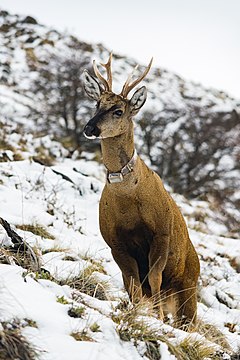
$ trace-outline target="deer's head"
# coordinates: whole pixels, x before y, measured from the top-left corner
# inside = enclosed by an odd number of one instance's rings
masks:
[[[137,114],[140,109],[145,103],[147,95],[146,87],[144,85],[134,93],[131,99],[127,99],[129,92],[142,81],[149,71],[152,63],[152,59],[147,67],[141,76],[134,80],[132,80],[133,72],[130,74],[125,83],[120,94],[116,94],[112,92],[112,78],[111,65],[112,55],[111,53],[107,64],[100,64],[107,70],[107,79],[104,78],[97,68],[95,61],[93,63],[94,72],[97,78],[92,77],[85,69],[84,74],[84,88],[89,97],[97,101],[97,109],[95,114],[91,120],[87,124],[84,129],[84,135],[88,138],[93,139],[97,137],[103,139],[120,135],[128,131],[131,124],[132,124],[131,120],[133,116]]]

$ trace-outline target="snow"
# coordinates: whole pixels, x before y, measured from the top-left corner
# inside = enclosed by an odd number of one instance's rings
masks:
[[[38,145],[39,140],[28,137],[28,149],[25,153],[26,159],[18,162],[11,161],[0,163],[0,195],[1,199],[0,216],[7,220],[13,227],[22,224],[39,224],[45,227],[55,239],[44,238],[29,231],[24,231],[16,228],[17,233],[31,245],[42,251],[41,260],[42,267],[51,274],[55,280],[38,279],[35,274],[17,265],[0,264],[1,292],[0,303],[1,321],[9,321],[14,318],[23,319],[30,319],[36,322],[38,328],[25,327],[23,333],[37,348],[41,349],[40,360],[50,360],[85,359],[131,359],[138,360],[145,357],[145,346],[142,341],[137,348],[133,342],[125,342],[117,335],[117,325],[110,317],[121,298],[127,298],[122,281],[120,271],[112,258],[110,250],[100,235],[98,220],[98,205],[105,178],[102,166],[90,159],[74,160],[60,156],[53,167],[45,167],[32,161],[27,157],[34,151],[33,144]],[[207,202],[195,200],[189,203],[183,196],[174,195],[187,220],[190,219],[190,236],[198,252],[201,263],[201,276],[199,282],[199,295],[198,316],[199,320],[216,326],[222,332],[234,352],[240,345],[240,275],[231,265],[231,259],[240,255],[239,240],[223,237],[225,229],[218,225],[213,216],[205,226],[209,233],[203,233],[194,229],[198,222],[193,218],[196,213],[210,211]],[[106,292],[108,300],[100,300],[72,289],[69,285],[61,285],[61,281],[76,278],[83,270],[88,268],[93,260],[101,263],[104,269],[104,274],[96,270],[93,274],[101,281],[107,281],[109,288]],[[150,317],[149,324],[158,329],[160,333],[171,332],[177,344],[190,334],[164,324],[155,318]],[[82,318],[73,318],[68,315],[68,310],[73,306],[82,306],[87,310]],[[84,329],[93,341],[76,341],[70,334]],[[166,343],[160,343],[160,354],[164,360],[176,358],[169,351]],[[0,228],[0,240],[3,246],[11,243],[3,228]],[[100,326],[100,332],[93,332],[89,329],[94,322]],[[55,147],[50,138],[42,139],[46,146]],[[66,304],[59,303],[57,299],[62,297],[67,300]],[[234,331],[230,332],[226,324],[231,323]],[[18,142],[18,137],[13,134],[12,141]],[[198,336],[202,339],[203,335],[195,333],[194,337]],[[52,214],[48,212],[49,208],[55,209]],[[63,150],[55,154],[64,154]]]
[[[33,119],[28,118],[29,107],[38,108],[38,101],[32,97],[30,90],[30,78],[34,78],[34,71],[28,71],[24,52],[13,31],[9,36],[11,37],[12,52],[5,46],[5,37],[0,37],[0,43],[5,52],[0,55],[2,63],[11,58],[11,67],[13,72],[8,79],[11,86],[0,84],[1,124],[4,129],[8,128],[7,142],[22,154],[23,160],[14,162],[14,152],[10,150],[0,151],[6,153],[9,161],[0,162],[0,214],[25,241],[38,251],[45,277],[24,266],[20,266],[12,259],[12,265],[0,263],[0,321],[11,321],[16,318],[22,321],[30,320],[36,323],[36,327],[26,326],[22,330],[27,339],[40,350],[40,360],[109,360],[135,360],[146,359],[146,344],[140,340],[137,345],[132,341],[122,341],[118,333],[118,325],[112,317],[121,301],[126,300],[128,295],[124,289],[120,270],[114,261],[109,248],[101,237],[98,220],[98,204],[106,177],[103,166],[92,160],[93,156],[83,152],[81,160],[77,151],[68,159],[68,151],[49,136],[36,138],[30,133],[34,127]],[[234,239],[229,236],[226,226],[219,222],[210,201],[188,200],[177,194],[172,194],[181,210],[188,224],[190,236],[195,246],[201,262],[201,270],[198,293],[198,321],[208,325],[214,325],[222,333],[229,344],[231,350],[223,349],[222,358],[229,358],[226,352],[239,354],[240,344],[240,279],[239,266],[240,252],[239,239]],[[153,68],[147,79],[149,94],[145,109],[157,114],[163,110],[166,103],[171,108],[185,111],[186,106],[180,93],[194,100],[200,99],[203,108],[214,104],[213,111],[231,111],[234,101],[220,93],[207,92],[202,86],[183,81],[174,74],[164,71],[157,78],[158,70]],[[149,328],[153,328],[175,345],[186,338],[198,339],[209,342],[207,333],[188,333],[161,322],[156,317],[139,313]],[[95,264],[96,268],[91,275],[99,281],[107,283],[105,301],[89,295],[69,285],[69,281],[78,277]],[[120,92],[122,85],[136,63],[132,58],[128,62],[119,56],[113,63],[115,77],[116,92]],[[44,39],[53,39],[56,43],[52,52],[65,52],[68,36],[61,38],[60,34],[39,25],[34,25],[38,35]],[[224,155],[219,161],[219,169],[227,171],[224,180],[216,180],[220,188],[226,188],[225,178],[239,175],[234,173],[232,156]],[[42,146],[50,151],[56,162],[51,166],[44,166],[32,161],[37,148]],[[32,232],[19,229],[19,225],[42,225],[55,239],[50,239]],[[49,44],[38,47],[39,39],[30,44],[40,61],[46,61],[49,54]],[[184,115],[176,121],[167,123],[163,134],[166,139],[179,130],[185,119]],[[159,356],[164,360],[177,359],[170,352],[166,343],[159,341]],[[108,56],[108,51],[96,46],[89,56],[104,61]],[[4,229],[0,225],[0,238],[1,250],[10,246],[11,242]],[[72,307],[84,307],[84,314],[79,318],[72,318],[68,313]],[[75,332],[85,332],[92,341],[83,340],[78,341],[70,335]],[[25,124],[30,131],[23,134],[16,132],[17,124]],[[9,15],[4,21],[17,22],[18,17]],[[94,323],[98,324],[100,331],[95,333],[91,328]],[[27,30],[31,31],[32,25],[25,25]],[[24,149],[20,146],[23,139],[25,144]],[[219,345],[212,340],[215,347],[219,349]],[[191,144],[186,142],[185,146],[190,148]],[[29,76],[24,76],[24,70]],[[60,298],[65,300],[62,304]],[[155,94],[159,94],[157,100]]]

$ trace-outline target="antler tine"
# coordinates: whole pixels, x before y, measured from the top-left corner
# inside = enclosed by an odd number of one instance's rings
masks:
[[[131,80],[132,80],[134,73],[137,69],[139,65],[137,64],[132,71],[128,77],[123,87],[122,91],[120,95],[124,96],[125,93],[129,85]]]
[[[133,71],[129,76],[126,81],[123,87],[122,91],[120,95],[126,98],[129,92],[145,78],[148,73],[150,69],[152,64],[153,59],[152,57],[149,64],[147,67],[140,77],[139,77],[131,83],[130,82],[133,76],[134,71],[136,70],[137,66],[135,67]]]
[[[107,80],[105,79],[99,71],[96,64],[95,60],[93,60],[93,66],[94,72],[97,78],[101,81],[104,86],[105,90],[109,91],[110,90],[109,87]]]
[[[102,83],[103,84],[106,91],[111,91],[112,89],[112,77],[111,68],[112,54],[111,52],[107,63],[106,64],[100,63],[106,70],[107,72],[107,80],[104,78],[98,69],[97,65],[96,64],[95,59],[93,62],[93,67],[95,74],[97,77]]]
[[[106,64],[100,63],[106,70],[107,72],[107,81],[109,88],[109,90],[112,90],[112,73],[111,68],[112,56],[112,52],[111,52],[107,63]]]

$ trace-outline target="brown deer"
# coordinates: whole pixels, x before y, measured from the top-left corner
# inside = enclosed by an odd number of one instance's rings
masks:
[[[196,319],[197,304],[196,297],[196,287],[199,274],[199,262],[198,257],[189,237],[185,221],[175,202],[165,189],[160,178],[154,171],[150,170],[137,154],[134,146],[133,123],[132,119],[144,104],[147,96],[145,85],[138,89],[129,100],[127,97],[130,91],[144,79],[151,67],[152,59],[141,76],[133,81],[133,72],[128,78],[119,95],[112,92],[111,54],[107,63],[101,65],[107,70],[107,79],[105,79],[98,69],[94,60],[93,67],[97,79],[84,70],[84,88],[89,97],[97,101],[97,109],[95,114],[84,128],[84,135],[90,139],[100,138],[104,165],[107,170],[107,180],[101,196],[99,217],[101,234],[111,249],[113,257],[121,270],[125,287],[132,301],[137,301],[144,296],[153,299],[154,307],[158,309],[160,318],[164,315],[161,298],[163,292],[174,293],[177,301],[177,318],[181,325],[194,323]]]

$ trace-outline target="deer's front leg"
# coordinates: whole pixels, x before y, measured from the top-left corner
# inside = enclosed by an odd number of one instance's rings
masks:
[[[160,236],[155,236],[150,248],[149,257],[149,273],[148,278],[151,289],[152,296],[153,298],[154,308],[157,309],[160,319],[164,319],[164,316],[161,304],[161,298],[160,294],[162,281],[162,273],[165,267],[167,261],[169,245],[169,235],[158,235]]]
[[[142,298],[142,291],[141,284],[139,276],[138,266],[136,260],[129,255],[128,253],[121,250],[116,249],[112,249],[112,254],[114,259],[118,265],[122,272],[123,282],[124,280],[124,285],[127,291],[132,302],[136,303],[137,302]]]

